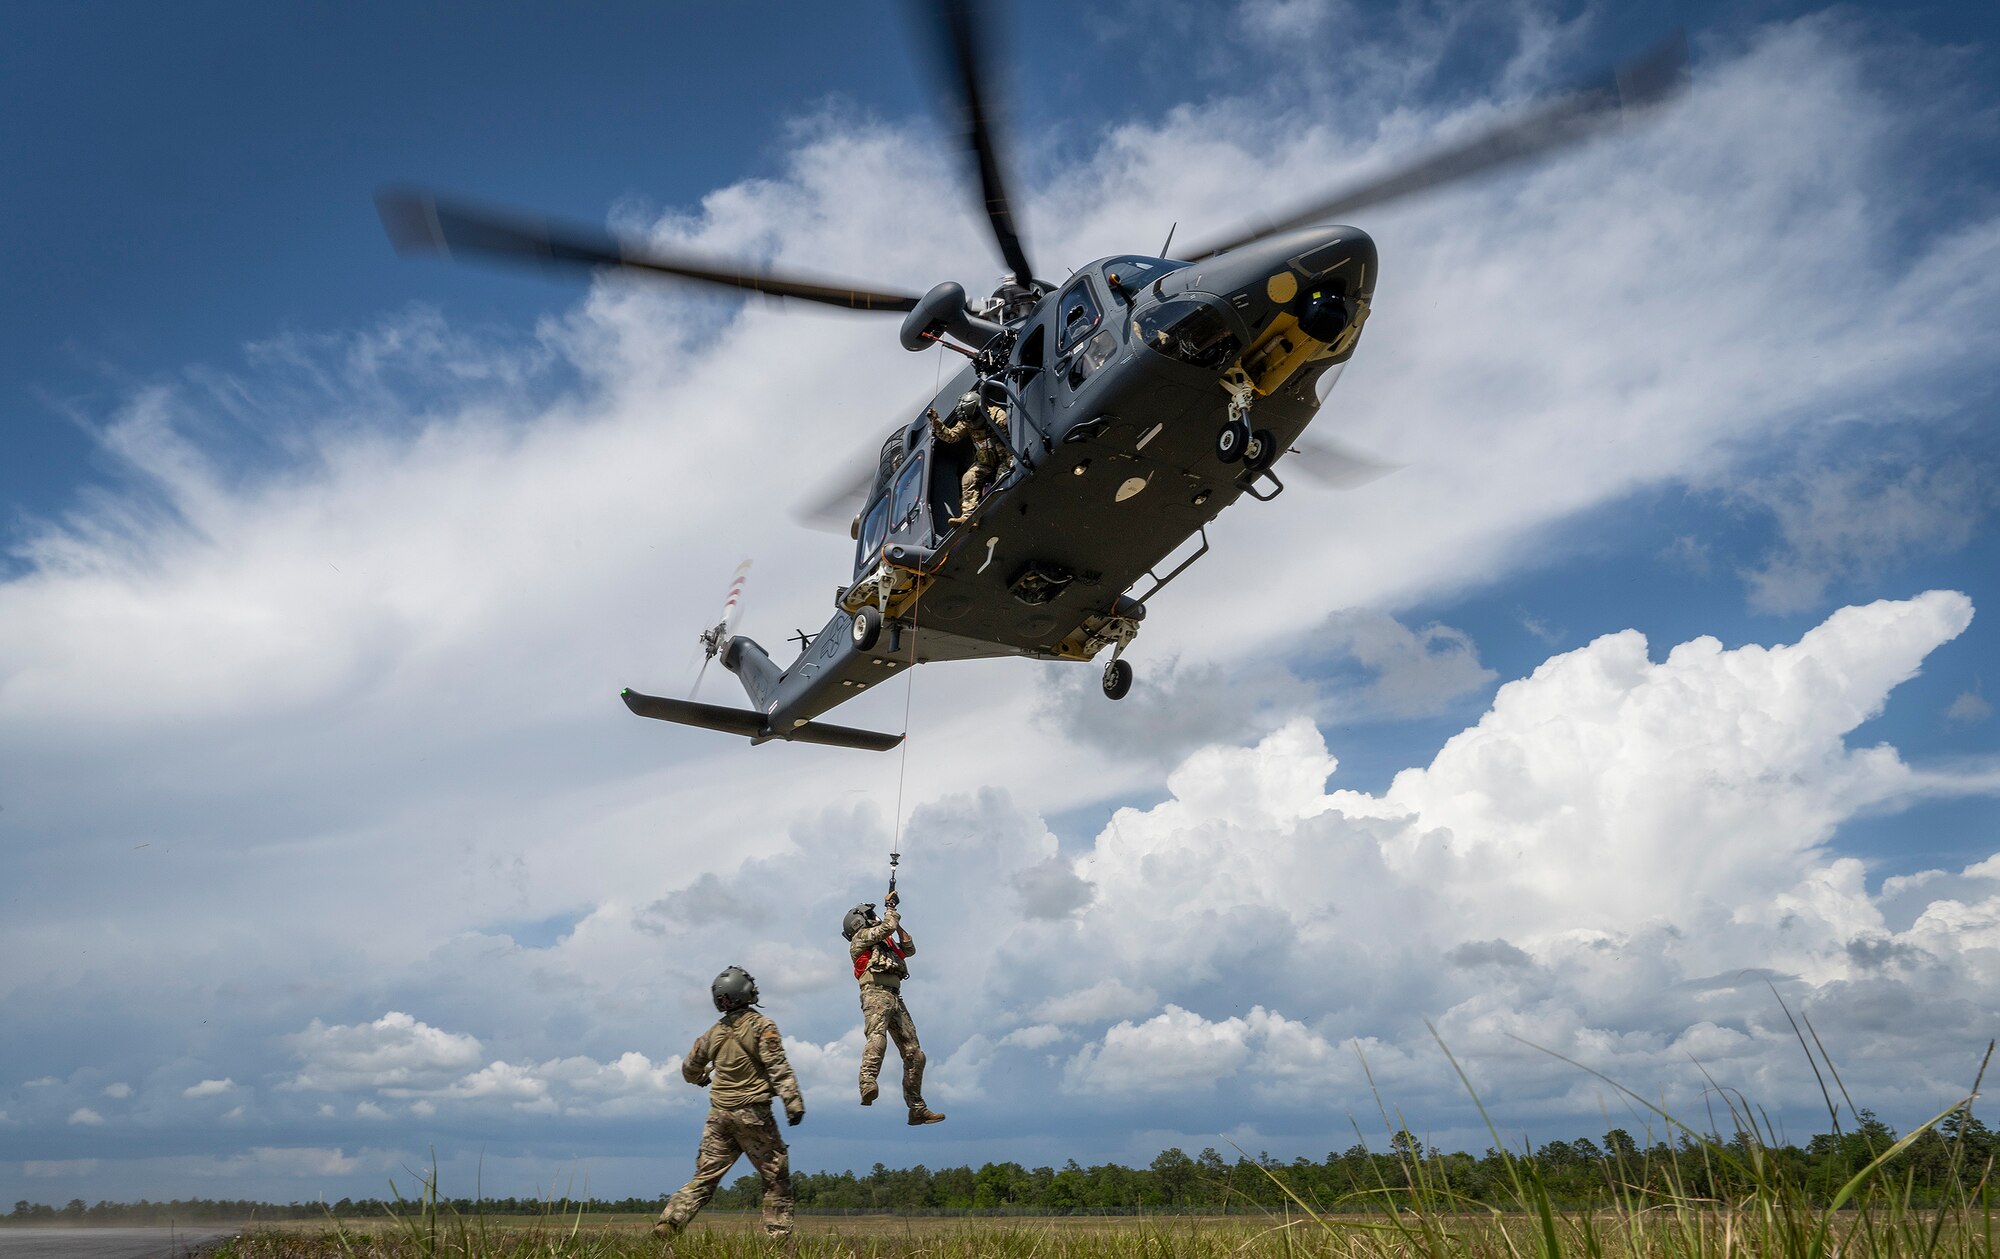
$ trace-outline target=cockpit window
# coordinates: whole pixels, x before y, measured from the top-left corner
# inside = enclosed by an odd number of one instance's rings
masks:
[[[1111,259],[1102,266],[1108,284],[1115,277],[1114,292],[1122,289],[1125,293],[1134,294],[1170,272],[1190,264],[1163,259],[1127,255]]]
[[[1098,327],[1101,317],[1098,301],[1087,280],[1080,280],[1061,295],[1057,310],[1059,332],[1057,353],[1065,354],[1075,345],[1087,337]]]
[[[1220,311],[1200,301],[1178,300],[1163,303],[1139,314],[1133,321],[1134,334],[1153,350],[1194,366],[1219,371],[1227,367],[1240,353],[1241,343]]]

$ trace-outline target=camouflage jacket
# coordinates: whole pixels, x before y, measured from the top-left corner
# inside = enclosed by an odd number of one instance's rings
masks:
[[[915,953],[915,943],[901,928],[900,914],[894,909],[888,909],[880,922],[857,931],[850,941],[850,958],[858,963],[865,952],[870,954],[866,965],[857,978],[861,986],[879,986],[895,991],[909,974],[905,959]],[[902,957],[884,944],[893,939],[901,951]]]
[[[970,439],[973,445],[975,462],[986,467],[996,467],[1007,457],[1006,449],[986,427],[969,420],[945,419],[933,411],[930,415],[930,423],[934,434],[939,441],[950,444]],[[997,405],[989,405],[987,409],[994,430],[1004,437],[1009,433],[1006,409]]]
[[[787,1103],[802,1102],[798,1085],[786,1058],[780,1033],[773,1021],[753,1008],[726,1013],[717,1023],[698,1037],[682,1062],[682,1073],[689,1083],[709,1086],[712,1106],[730,1108],[767,1102],[775,1095]]]

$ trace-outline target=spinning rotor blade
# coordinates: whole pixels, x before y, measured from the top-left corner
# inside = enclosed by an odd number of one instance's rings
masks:
[[[1290,228],[1335,220],[1347,214],[1505,167],[1577,143],[1638,117],[1679,94],[1689,78],[1685,37],[1677,33],[1652,50],[1594,80],[1532,107],[1514,118],[1413,163],[1300,206],[1220,240],[1206,242],[1182,259],[1193,262]]]
[[[1381,460],[1335,439],[1302,437],[1292,448],[1284,463],[1287,470],[1299,470],[1324,487],[1337,490],[1356,489],[1400,469],[1403,465]]]
[[[1017,227],[1003,176],[999,122],[990,104],[987,52],[993,43],[978,0],[930,0],[927,25],[932,31],[958,112],[962,142],[975,161],[983,207],[1004,260],[1019,284],[1029,285],[1034,277]]]
[[[867,290],[839,280],[748,269],[724,260],[669,253],[621,240],[601,230],[553,225],[540,219],[453,202],[442,202],[425,192],[388,190],[377,193],[376,202],[385,229],[398,253],[470,254],[521,262],[613,267],[863,311],[907,312],[916,305],[917,295]]]
[[[808,496],[794,507],[792,513],[794,520],[805,527],[825,532],[845,533],[872,486],[880,463],[878,454],[871,452],[852,457],[823,479]]]
[[[704,652],[704,658],[688,694],[689,701],[696,699],[708,665],[714,660],[731,637],[740,614],[742,593],[752,561],[746,558],[737,566],[727,593],[720,618],[714,627],[703,632],[700,639]]]

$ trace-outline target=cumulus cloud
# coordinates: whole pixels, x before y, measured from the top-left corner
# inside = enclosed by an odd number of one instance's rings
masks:
[[[129,1099],[133,1094],[133,1090],[130,1084],[122,1082],[114,1082],[101,1090],[104,1096],[120,1100]]]
[[[437,1029],[403,1012],[391,1011],[370,1023],[328,1026],[315,1018],[305,1030],[283,1037],[283,1042],[301,1062],[300,1068],[286,1086],[292,1089],[338,1091],[440,1083],[478,1062],[482,1051],[478,1039]]]
[[[222,1095],[231,1091],[236,1087],[233,1079],[225,1078],[221,1079],[206,1079],[182,1090],[182,1097],[192,1099],[200,1099]]]
[[[103,1116],[94,1110],[87,1108],[76,1108],[69,1116],[68,1123],[72,1125],[89,1126],[96,1126],[105,1123]]]

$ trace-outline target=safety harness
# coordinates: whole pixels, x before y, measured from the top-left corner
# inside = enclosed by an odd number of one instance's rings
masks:
[[[858,981],[866,970],[872,958],[875,945],[865,949],[854,958],[854,976]],[[886,947],[900,960],[904,959],[905,955],[892,939],[886,939],[881,942],[881,947]]]

